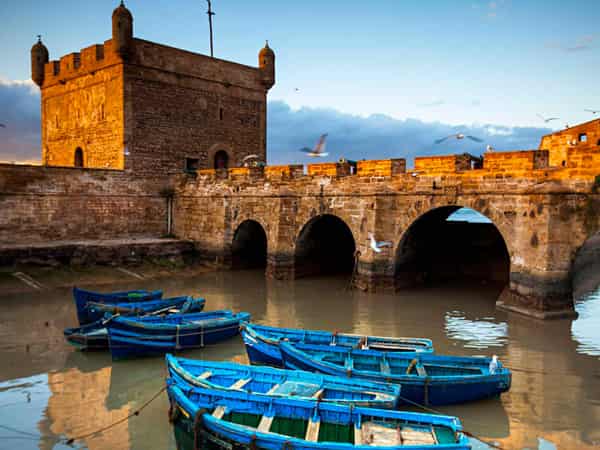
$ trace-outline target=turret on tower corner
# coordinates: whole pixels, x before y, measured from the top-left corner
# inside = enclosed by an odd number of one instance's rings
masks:
[[[131,54],[134,46],[133,43],[133,17],[130,11],[125,6],[122,0],[120,4],[112,13],[112,38],[115,52],[124,59],[127,59]]]
[[[261,72],[262,76],[262,84],[267,88],[265,89],[270,89],[275,83],[275,55],[274,51],[270,48],[266,40],[265,47],[260,50],[259,55],[259,68]]]
[[[32,46],[31,51],[31,78],[40,88],[43,84],[45,76],[45,65],[49,60],[49,53],[47,49],[43,43],[42,44],[41,36],[38,36],[38,41]]]

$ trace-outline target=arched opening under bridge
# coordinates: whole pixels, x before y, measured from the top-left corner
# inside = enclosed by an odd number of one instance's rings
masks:
[[[295,278],[318,275],[351,274],[354,267],[354,253],[356,248],[354,238],[348,225],[341,219],[333,215],[325,214],[313,218],[304,225],[296,241],[295,258]]]
[[[496,226],[488,218],[473,210],[456,206],[444,206],[427,212],[414,221],[404,234],[396,251],[395,283],[397,288],[418,285],[433,285],[446,282],[463,281],[475,281],[496,283],[500,286],[505,286],[509,282],[510,268],[510,257],[504,238]]]
[[[262,268],[266,267],[267,255],[267,236],[261,224],[253,220],[244,220],[237,228],[234,234],[231,251],[232,253],[232,269],[249,269]]]

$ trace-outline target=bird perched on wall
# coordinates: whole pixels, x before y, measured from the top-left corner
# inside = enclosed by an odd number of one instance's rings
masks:
[[[541,115],[542,114],[537,114],[537,115],[540,119],[546,123],[550,123],[548,122],[555,120],[559,120],[559,118],[557,117],[552,117],[546,118]]]
[[[470,135],[466,135],[462,133],[456,133],[437,140],[436,139],[435,144],[439,144],[451,138],[458,139],[456,140],[461,140],[466,138],[476,142],[483,142],[483,140],[479,138]]]
[[[299,150],[308,154],[308,156],[315,157],[323,157],[328,155],[328,153],[324,152],[325,148],[325,142],[328,134],[324,134],[320,136],[319,140],[313,149],[305,147]]]
[[[486,152],[493,152],[495,150],[491,145],[487,144],[486,147]]]
[[[595,115],[596,113],[597,115],[600,111],[600,110],[584,109],[584,111],[589,112]]]
[[[242,159],[242,163],[244,167],[257,167],[261,165],[262,161],[260,160],[260,156],[255,154],[251,154],[249,155],[248,155]]]
[[[376,241],[374,236],[373,234],[369,232],[368,235],[370,242],[370,246],[373,251],[377,253],[381,252],[383,247],[392,247],[392,242],[386,241]]]

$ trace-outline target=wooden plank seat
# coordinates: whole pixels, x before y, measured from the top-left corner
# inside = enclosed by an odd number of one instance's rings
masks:
[[[240,379],[230,386],[230,389],[238,389],[238,390],[242,388],[248,383],[252,380],[252,378],[249,378],[245,379]]]
[[[306,432],[305,436],[305,440],[309,442],[317,442],[319,434],[321,420],[317,418],[318,419],[311,418],[308,423],[307,431]]]
[[[274,418],[274,416],[270,416],[262,415],[261,419],[257,428],[258,431],[263,432],[269,432],[271,426]]]
[[[225,414],[226,408],[225,406],[217,406],[214,410],[212,414],[212,416],[218,419],[222,419]]]

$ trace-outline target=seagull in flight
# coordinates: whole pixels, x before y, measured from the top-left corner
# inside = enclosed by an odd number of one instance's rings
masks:
[[[537,115],[540,119],[546,123],[550,123],[548,122],[555,120],[559,120],[559,118],[557,117],[544,118],[541,114],[537,114]]]
[[[436,139],[435,144],[439,144],[447,140],[447,139],[454,138],[458,140],[461,140],[466,138],[476,142],[483,142],[483,140],[479,138],[469,135],[465,135],[462,133],[456,133],[437,140]]]
[[[370,246],[373,251],[377,253],[381,252],[383,247],[392,247],[392,242],[386,241],[376,241],[374,236],[373,234],[369,232],[368,235],[370,242]]]
[[[589,112],[595,115],[596,113],[597,115],[600,111],[600,110],[584,109],[584,111]]]
[[[308,154],[308,156],[315,157],[323,157],[328,155],[328,153],[324,152],[325,148],[325,142],[328,134],[324,134],[320,136],[319,140],[313,149],[305,147],[299,150]]]
[[[0,128],[6,128],[6,125],[2,123],[0,123]]]

